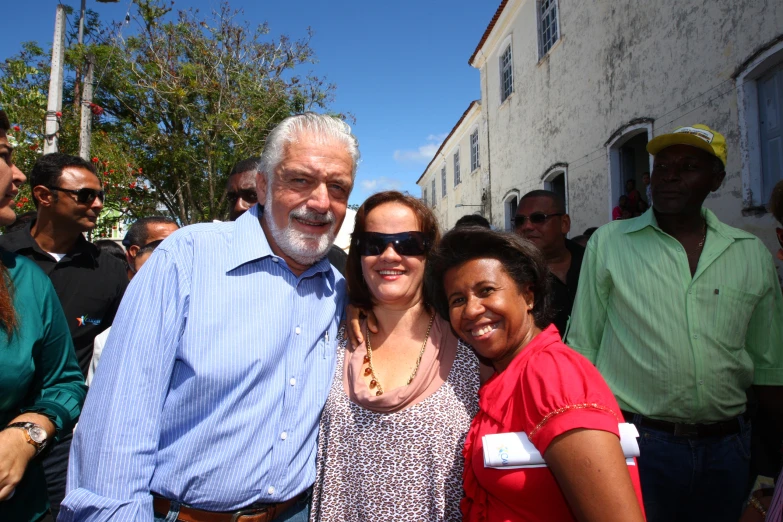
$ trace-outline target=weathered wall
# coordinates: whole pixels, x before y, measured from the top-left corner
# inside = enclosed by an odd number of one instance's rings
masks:
[[[477,61],[481,71],[482,117],[488,130],[491,153],[491,198],[493,225],[503,225],[503,196],[514,188],[524,192],[543,187],[542,175],[549,166],[560,161],[568,164],[569,208],[575,232],[609,221],[609,171],[606,141],[619,129],[634,119],[651,118],[653,135],[668,132],[681,125],[704,123],[725,134],[728,146],[727,178],[722,188],[705,202],[723,221],[758,235],[772,249],[776,244],[773,221],[769,215],[743,215],[737,91],[732,75],[759,47],[780,37],[783,26],[783,3],[778,0],[631,0],[622,2],[559,0],[561,38],[545,58],[538,60],[535,0],[510,1],[505,11],[516,13],[511,20],[500,20]],[[503,39],[510,34],[513,41],[515,93],[500,105],[499,56]]]

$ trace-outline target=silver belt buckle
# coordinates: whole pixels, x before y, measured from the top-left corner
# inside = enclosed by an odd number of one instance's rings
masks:
[[[266,513],[269,511],[269,507],[259,507],[253,508],[244,509],[234,512],[231,518],[231,522],[241,522],[239,517],[252,516]]]

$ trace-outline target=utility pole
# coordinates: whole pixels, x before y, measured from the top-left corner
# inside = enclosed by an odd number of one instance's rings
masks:
[[[93,94],[93,83],[94,61],[91,55],[88,59],[87,70],[83,84],[83,93],[81,105],[80,145],[80,155],[84,160],[90,161],[91,132],[92,114],[91,106]]]
[[[65,9],[63,5],[57,4],[56,17],[53,43],[51,68],[45,129],[44,154],[57,152],[57,133],[59,129],[59,120],[56,114],[62,110],[62,100],[65,35]]]

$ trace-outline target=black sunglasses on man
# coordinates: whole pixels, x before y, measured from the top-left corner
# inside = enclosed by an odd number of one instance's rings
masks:
[[[515,216],[514,221],[515,227],[519,227],[524,225],[528,220],[534,225],[538,225],[542,224],[552,217],[566,215],[563,213],[556,213],[546,214],[539,212],[533,212],[530,216],[526,216],[521,214]]]
[[[92,204],[97,197],[102,203],[105,199],[105,191],[88,188],[74,189],[67,189],[55,186],[51,186],[47,189],[51,190],[64,192],[76,195],[76,202],[83,204]]]

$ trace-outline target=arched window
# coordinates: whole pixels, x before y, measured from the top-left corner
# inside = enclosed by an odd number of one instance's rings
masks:
[[[559,163],[550,167],[541,178],[544,183],[544,189],[559,193],[565,202],[566,212],[567,214],[569,208],[568,187],[568,177],[567,173],[568,169],[568,165],[564,163]]]
[[[516,214],[519,200],[519,191],[513,190],[506,195],[504,199],[504,230],[509,231],[513,231],[514,227],[514,218]]]
[[[735,75],[738,98],[740,136],[740,149],[742,160],[743,207],[747,209],[754,208],[761,211],[769,200],[773,186],[783,178],[783,42],[779,41],[757,52],[744,62],[744,67]]]
[[[612,209],[617,206],[620,196],[626,194],[626,182],[633,179],[637,188],[646,202],[646,191],[642,181],[643,174],[652,172],[652,156],[646,151],[646,145],[652,137],[653,119],[643,118],[630,123],[618,129],[606,143],[609,173],[609,190],[608,213],[610,221]]]

